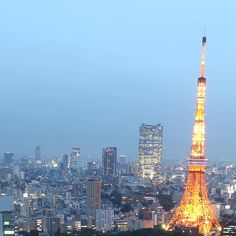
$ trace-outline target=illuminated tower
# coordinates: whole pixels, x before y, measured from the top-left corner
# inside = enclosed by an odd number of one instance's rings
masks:
[[[221,227],[215,215],[213,207],[208,199],[205,169],[207,161],[205,154],[205,113],[204,109],[205,105],[206,85],[206,78],[204,77],[205,65],[205,53],[206,37],[203,37],[202,42],[202,49],[201,66],[200,77],[198,78],[197,89],[197,101],[193,131],[192,138],[191,154],[188,160],[188,171],[183,196],[179,206],[176,210],[170,221],[167,225],[166,228],[170,230],[176,228],[187,228],[191,229],[193,228],[198,230],[199,234],[205,235],[211,232],[212,230],[221,231]]]

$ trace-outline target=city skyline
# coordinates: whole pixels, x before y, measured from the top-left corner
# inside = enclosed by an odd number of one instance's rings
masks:
[[[0,236],[130,236],[134,235],[145,236],[220,236],[236,235],[236,166],[234,146],[235,120],[234,102],[236,98],[234,75],[234,65],[236,52],[234,27],[236,2],[195,1],[125,0],[101,0],[97,1],[67,0],[35,1],[24,0],[0,2],[0,141]]]
[[[0,145],[0,152],[14,152],[17,156],[34,155],[34,148],[39,144],[42,150],[41,156],[50,158],[61,155],[75,146],[81,147],[81,159],[91,155],[93,159],[99,157],[104,146],[116,146],[119,153],[124,153],[131,159],[136,159],[138,154],[138,128],[141,123],[153,124],[160,123],[165,127],[163,161],[174,159],[186,159],[189,154],[190,140],[193,122],[191,118],[195,101],[193,96],[196,86],[194,78],[198,78],[199,58],[199,40],[206,26],[209,45],[207,59],[208,68],[206,72],[210,86],[207,92],[207,134],[207,157],[211,160],[234,159],[233,141],[235,113],[233,109],[235,97],[233,89],[235,83],[233,79],[235,50],[234,46],[235,36],[233,25],[235,19],[233,8],[234,4],[222,4],[211,1],[207,2],[190,3],[183,1],[171,4],[151,1],[147,4],[140,1],[133,3],[126,3],[124,9],[122,3],[105,1],[98,3],[90,3],[70,1],[66,4],[61,1],[52,1],[47,4],[47,10],[40,4],[25,1],[20,3],[1,3],[1,58],[1,81],[0,96],[2,113],[0,127],[2,138]]]

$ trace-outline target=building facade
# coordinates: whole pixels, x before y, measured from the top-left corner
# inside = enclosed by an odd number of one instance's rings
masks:
[[[70,157],[70,168],[75,169],[79,168],[78,167],[78,164],[80,156],[80,148],[76,147],[72,148],[72,151]]]
[[[41,153],[40,146],[36,146],[35,149],[35,160],[38,162],[42,161],[41,160]]]
[[[107,147],[103,149],[102,154],[102,174],[105,176],[111,176],[115,174],[116,173],[117,163],[117,148],[115,147]]]
[[[100,207],[100,209],[96,209],[96,231],[106,232],[108,231],[112,231],[114,228],[114,209],[109,208],[105,209],[101,209]]]
[[[97,209],[101,208],[101,180],[100,178],[92,177],[87,179],[86,188],[86,197],[87,215],[95,218],[96,210]]]
[[[13,162],[14,154],[13,152],[6,152],[3,154],[3,158],[4,164],[9,165]]]
[[[11,236],[15,235],[15,222],[14,213],[13,200],[13,196],[1,196],[0,199],[0,236]]]
[[[65,169],[71,168],[70,167],[70,159],[69,155],[65,153],[63,156],[62,164],[62,168]]]
[[[139,129],[139,152],[138,156],[139,168],[139,176],[142,178],[146,179],[153,180],[158,178],[160,173],[160,165],[162,157],[163,137],[163,127],[161,124],[153,125],[142,124]]]
[[[58,235],[58,234],[60,231],[60,218],[58,217],[47,217],[46,220],[46,229],[47,233],[51,236]]]

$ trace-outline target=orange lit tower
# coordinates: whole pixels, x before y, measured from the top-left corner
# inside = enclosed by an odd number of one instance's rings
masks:
[[[204,77],[205,65],[205,52],[206,38],[205,35],[202,39],[202,49],[201,66],[200,77],[198,78],[197,89],[197,101],[193,131],[192,138],[191,154],[188,160],[188,170],[183,196],[179,206],[176,210],[170,221],[166,226],[166,229],[170,230],[176,228],[183,228],[194,229],[198,230],[199,234],[205,235],[209,234],[212,230],[221,231],[221,227],[214,213],[213,207],[210,202],[208,198],[207,189],[205,170],[207,160],[205,156],[205,113],[204,109],[205,105],[206,87],[206,78]]]

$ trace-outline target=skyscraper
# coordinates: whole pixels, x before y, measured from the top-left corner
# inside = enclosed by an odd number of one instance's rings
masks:
[[[35,149],[35,159],[37,162],[41,161],[41,153],[40,146],[36,146]]]
[[[99,172],[100,168],[98,168],[96,161],[89,161],[87,164],[87,168],[86,175],[89,176],[96,176]],[[101,175],[101,172],[100,173]]]
[[[70,168],[75,169],[79,168],[78,167],[78,163],[80,156],[80,148],[76,147],[75,147],[71,149],[73,150],[72,151],[70,157]]]
[[[100,178],[92,177],[87,179],[86,188],[86,193],[87,197],[86,198],[87,212],[88,216],[90,216],[95,217],[96,209],[99,209],[101,206],[101,180]]]
[[[119,167],[119,171],[121,175],[128,174],[129,172],[129,166],[127,160],[127,156],[125,155],[120,155]]]
[[[65,153],[63,156],[62,165],[63,169],[67,169],[70,168],[70,159],[69,155]]]
[[[102,154],[102,171],[103,175],[107,176],[111,176],[115,174],[116,173],[117,157],[117,148],[115,147],[107,147],[103,149]]]
[[[139,174],[141,178],[152,180],[158,177],[160,169],[160,164],[162,157],[163,135],[163,127],[161,124],[153,125],[142,124],[140,127],[139,132],[139,154],[138,158],[139,168]]]
[[[14,153],[12,152],[5,152],[3,155],[3,160],[6,165],[8,165],[12,163],[13,161]]]

